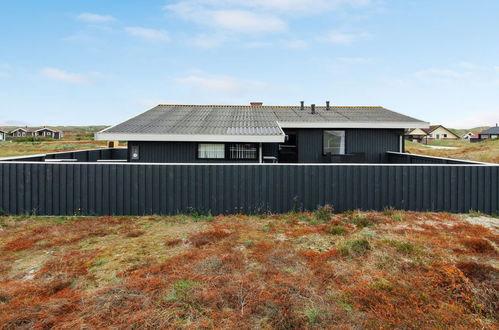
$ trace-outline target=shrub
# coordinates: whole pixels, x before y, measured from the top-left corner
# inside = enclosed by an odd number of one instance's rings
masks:
[[[195,234],[190,237],[189,240],[195,247],[200,247],[214,242],[224,238],[232,234],[230,232],[226,230],[208,230],[210,231],[200,232]]]
[[[372,248],[368,240],[366,239],[358,239],[354,240],[349,240],[342,244],[338,249],[342,256],[361,256],[367,253],[367,251],[372,250]]]
[[[126,235],[126,236],[131,238],[138,237],[146,233],[144,232],[146,231],[140,230],[131,230],[133,231],[129,231]]]
[[[186,299],[188,296],[188,291],[194,287],[200,285],[200,283],[196,281],[181,279],[174,282],[172,291],[166,296],[163,298],[168,302],[172,302]]]
[[[468,238],[460,240],[460,243],[467,247],[467,248],[473,252],[480,253],[485,253],[494,252],[495,250],[494,248],[487,240],[479,238]]]
[[[475,211],[471,209],[470,208],[468,215],[471,217],[480,217],[485,215],[483,213],[479,211]]]
[[[359,213],[348,215],[347,222],[354,224],[358,227],[364,228],[365,227],[369,227],[375,225],[380,219],[377,217],[370,216]]]
[[[305,310],[305,315],[309,324],[312,325],[318,324],[319,323],[320,313],[317,309],[313,308],[309,308]]]
[[[344,226],[338,225],[334,225],[336,226],[331,226],[326,229],[326,230],[329,234],[336,235],[344,235],[347,231],[347,230]]]
[[[390,291],[393,289],[393,285],[390,282],[383,280],[379,281],[377,281],[371,284],[370,287],[375,290],[382,291]]]
[[[333,207],[330,205],[326,204],[326,205],[318,207],[314,214],[315,219],[320,222],[327,222],[331,220],[331,218],[333,211]]]
[[[382,242],[384,242],[391,246],[395,248],[398,252],[408,254],[412,254],[418,251],[419,249],[418,247],[409,242],[405,242],[394,240],[385,240]]]

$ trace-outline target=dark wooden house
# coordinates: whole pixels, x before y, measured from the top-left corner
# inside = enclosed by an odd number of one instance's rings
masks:
[[[96,133],[96,140],[113,140],[128,141],[128,160],[132,162],[191,163],[199,162],[228,163],[248,162],[253,163],[269,162],[290,163],[348,163],[357,162],[380,163],[387,162],[387,151],[403,152],[404,128],[427,128],[430,124],[381,107],[365,106],[330,106],[328,101],[324,106],[304,106],[303,102],[297,106],[265,106],[261,103],[253,103],[249,106],[227,105],[159,105],[129,120]]]

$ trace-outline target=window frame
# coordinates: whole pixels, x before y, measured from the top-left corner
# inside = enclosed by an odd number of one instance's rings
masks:
[[[208,142],[198,142],[196,145],[196,160],[226,160],[227,158],[227,147],[225,143],[221,143],[215,142],[212,143]],[[199,148],[201,144],[218,145],[223,145],[224,147],[224,157],[222,158],[207,158],[199,157]]]
[[[323,129],[322,134],[322,154],[323,156],[327,156],[327,154],[325,151],[325,133],[328,131],[334,131],[343,132],[343,139],[344,137],[343,146],[343,153],[339,153],[335,154],[331,153],[332,156],[342,156],[347,154],[346,149],[347,149],[346,136],[346,130],[336,129]]]
[[[242,160],[258,160],[259,158],[259,144],[257,143],[240,142],[236,142],[234,143],[230,143],[226,144],[225,149],[226,147],[226,156],[227,160],[233,160],[237,161]],[[255,149],[255,154],[254,158],[232,158],[231,155],[231,151],[230,149],[232,145],[239,145],[237,144],[246,145],[254,145]]]

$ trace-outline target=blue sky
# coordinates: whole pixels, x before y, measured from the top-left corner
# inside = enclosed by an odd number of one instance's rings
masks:
[[[248,104],[253,100],[275,105],[298,104],[300,100],[311,103],[321,104],[328,100],[337,105],[380,105],[434,123],[458,128],[499,123],[499,0],[406,0],[224,0],[126,1],[0,0],[0,125],[24,123],[30,125],[70,125],[115,124],[160,103],[215,104]]]

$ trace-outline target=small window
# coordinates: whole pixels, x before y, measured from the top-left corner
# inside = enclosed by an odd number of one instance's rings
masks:
[[[443,134],[443,137],[446,138],[447,138],[447,134]]]
[[[224,159],[225,157],[225,145],[223,144],[211,144],[201,143],[199,144],[198,145],[198,158],[201,159]]]
[[[325,130],[323,134],[323,151],[325,155],[329,153],[334,154],[345,154],[345,131],[339,131]]]
[[[254,160],[258,158],[258,145],[253,143],[234,143],[229,145],[229,159],[234,160]]]

